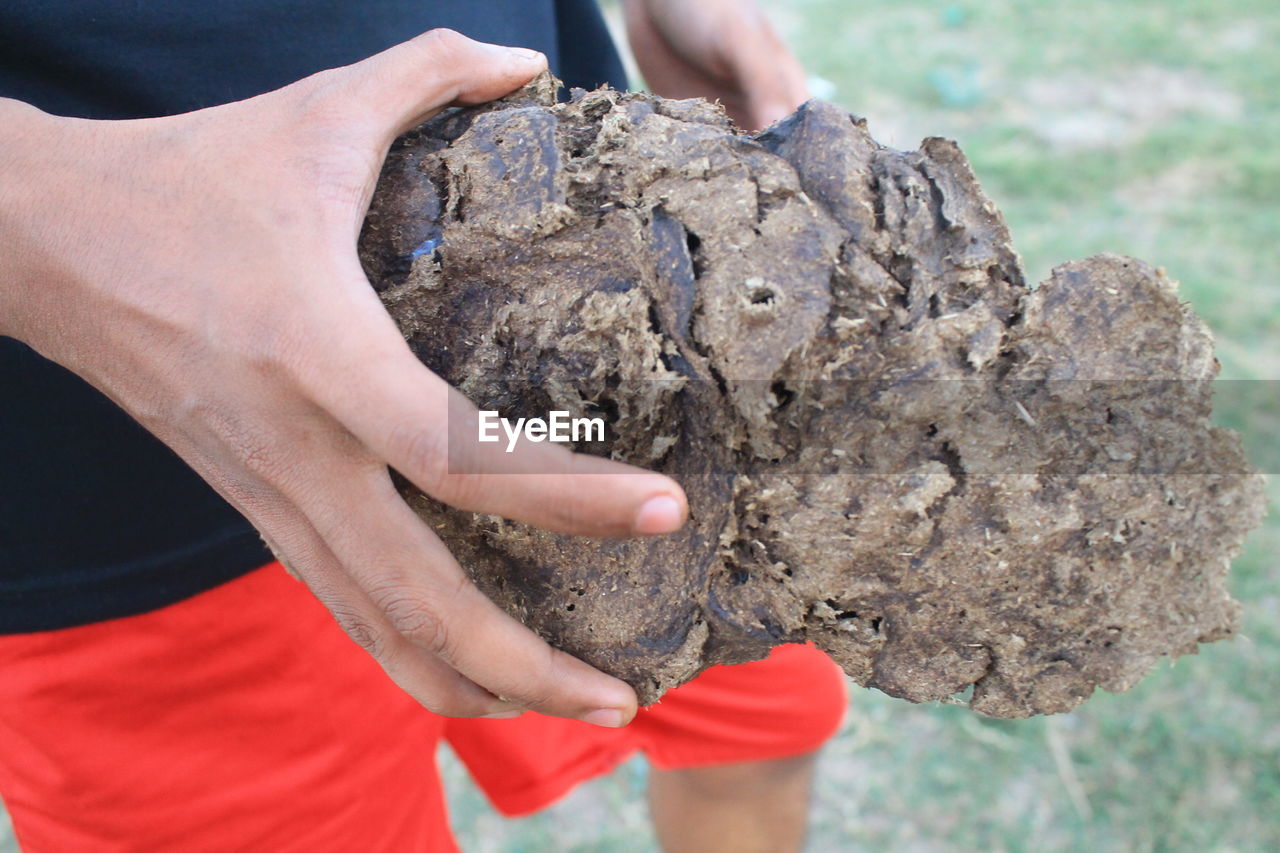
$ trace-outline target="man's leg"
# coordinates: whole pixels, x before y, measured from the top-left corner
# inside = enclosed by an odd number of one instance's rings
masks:
[[[812,778],[817,752],[773,760],[715,766],[651,771],[649,787],[649,804],[657,836],[665,853],[794,853],[802,849],[806,831]]]
[[[512,720],[459,719],[446,721],[446,739],[498,811],[511,816],[528,815],[550,804],[581,782],[609,772],[637,751],[643,751],[653,768],[651,798],[657,831],[668,851],[796,850],[803,838],[814,754],[839,728],[847,700],[844,674],[825,654],[809,646],[790,645],[777,648],[768,659],[737,666],[714,666],[689,683],[670,692],[656,705],[642,709],[629,727],[605,730],[572,720],[545,717],[532,712]]]
[[[677,688],[637,718],[652,767],[649,800],[656,833],[666,853],[733,851],[737,853],[790,853],[802,849],[807,825],[811,784],[817,750],[837,731],[847,703],[844,674],[825,654],[809,646],[792,645],[776,648],[768,659],[745,665],[714,667],[683,687]]]

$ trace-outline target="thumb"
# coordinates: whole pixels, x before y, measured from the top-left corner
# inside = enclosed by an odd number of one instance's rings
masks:
[[[353,65],[334,71],[346,78],[343,94],[351,98],[386,131],[389,140],[416,126],[450,105],[480,103],[496,99],[521,87],[548,67],[544,54],[525,48],[505,47],[479,42],[448,29],[435,29]]]

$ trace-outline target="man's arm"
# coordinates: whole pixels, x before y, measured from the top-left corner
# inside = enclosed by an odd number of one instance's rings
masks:
[[[784,117],[809,98],[804,70],[753,0],[699,0],[696,4],[679,0],[623,0],[628,37],[640,69],[649,87],[657,94],[673,98],[703,97],[721,101],[732,118],[742,127],[754,131]]]
[[[15,101],[0,100],[0,333],[18,338],[102,390],[174,450],[246,516],[337,618],[403,688],[433,711],[456,716],[510,714],[526,708],[612,726],[629,721],[636,706],[631,688],[548,646],[478,593],[442,544],[400,499],[388,476],[389,465],[440,501],[568,533],[607,536],[666,533],[680,526],[687,510],[681,488],[668,478],[539,443],[492,457],[488,475],[453,475],[446,460],[448,410],[468,405],[414,358],[362,273],[354,247],[384,154],[394,137],[450,104],[488,101],[523,85],[546,65],[539,54],[484,45],[437,30],[357,64],[319,74],[258,98],[170,118],[105,123],[54,117]]]

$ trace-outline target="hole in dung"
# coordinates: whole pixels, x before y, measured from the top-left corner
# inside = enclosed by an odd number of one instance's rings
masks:
[[[788,405],[795,397],[795,393],[786,386],[784,382],[780,381],[775,381],[770,385],[770,390],[774,397],[775,401],[775,408],[781,409]],[[767,517],[762,519],[762,523],[767,522]]]

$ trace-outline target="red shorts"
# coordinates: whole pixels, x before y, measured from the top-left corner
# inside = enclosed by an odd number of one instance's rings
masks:
[[[826,656],[806,646],[785,646],[764,662],[713,669],[639,714],[630,726],[615,731],[530,713],[514,720],[452,720],[428,713],[392,684],[373,660],[347,639],[306,589],[274,564],[195,597],[153,613],[59,631],[0,637],[0,790],[25,853],[140,851],[362,851],[454,851],[434,760],[438,742],[447,740],[496,807],[510,816],[535,811],[641,749],[658,768],[673,768],[776,758],[815,750],[837,730],[845,704],[844,677]]]

